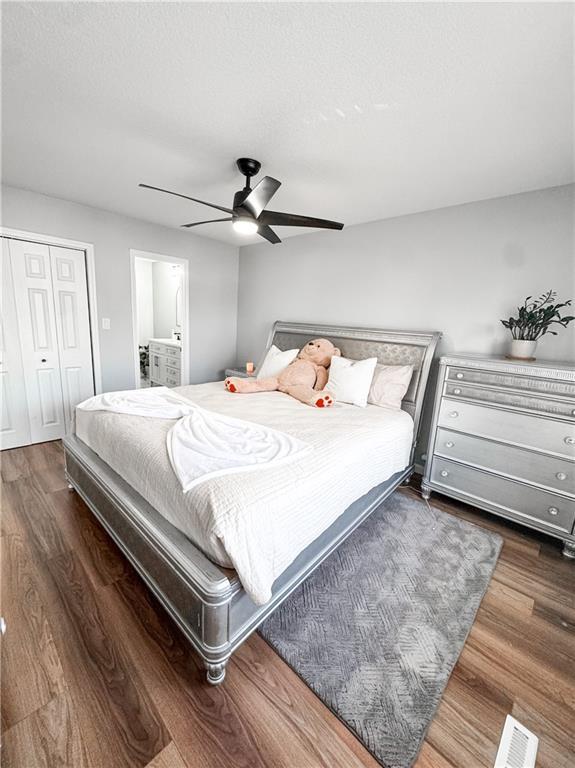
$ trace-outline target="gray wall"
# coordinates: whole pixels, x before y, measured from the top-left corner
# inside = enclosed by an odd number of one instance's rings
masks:
[[[2,223],[4,227],[77,240],[93,244],[95,248],[97,298],[103,386],[105,391],[134,387],[134,377],[130,265],[130,248],[189,259],[190,265],[190,331],[189,346],[192,383],[223,378],[223,369],[236,359],[237,290],[238,286],[238,248],[174,229],[152,224],[97,209],[10,187],[2,187]],[[111,318],[111,331],[101,330],[101,317]]]
[[[238,362],[258,358],[272,322],[277,319],[385,327],[392,329],[438,329],[444,334],[439,351],[503,352],[508,338],[498,319],[509,316],[524,297],[555,287],[562,298],[575,297],[575,274],[573,221],[574,185],[570,185],[349,227],[340,232],[320,232],[291,238],[278,245],[260,244],[241,248],[238,311]],[[547,336],[540,342],[538,357],[555,360],[575,358],[575,323],[557,337]]]

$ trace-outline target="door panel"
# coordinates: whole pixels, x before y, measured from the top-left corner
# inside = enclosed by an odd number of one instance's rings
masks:
[[[33,348],[35,352],[46,352],[52,349],[54,340],[51,336],[51,318],[50,307],[52,298],[46,289],[32,288],[28,288],[28,301],[31,324],[33,344]]]
[[[30,435],[28,407],[24,386],[24,376],[20,344],[20,337],[17,318],[11,267],[7,240],[3,239],[1,252],[2,300],[0,315],[0,394],[1,404],[0,427],[0,449],[9,449],[30,443]]]
[[[85,255],[83,251],[50,246],[50,254],[56,313],[56,325],[58,340],[66,430],[70,431],[72,427],[74,409],[77,404],[94,394],[93,368],[91,343]]]
[[[40,425],[44,428],[60,425],[59,417],[60,413],[59,408],[59,373],[57,369],[51,368],[42,368],[37,370],[37,386],[40,398],[39,408],[40,420]]]
[[[80,341],[77,336],[78,320],[78,315],[76,297],[75,293],[64,291],[60,291],[58,296],[59,300],[58,305],[61,327],[61,348],[66,351],[79,349]]]
[[[40,442],[61,438],[66,432],[63,403],[59,353],[57,338],[49,246],[9,239],[9,249],[16,301],[16,311],[20,333],[24,379],[30,426],[30,442]]]

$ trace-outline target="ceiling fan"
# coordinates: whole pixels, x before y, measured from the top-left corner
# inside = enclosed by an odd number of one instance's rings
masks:
[[[248,158],[239,158],[237,162],[238,169],[247,178],[243,189],[235,193],[232,208],[228,208],[164,189],[141,183],[139,186],[184,198],[219,210],[232,215],[228,217],[205,221],[193,222],[181,226],[188,228],[208,223],[230,221],[235,231],[247,235],[257,233],[272,244],[281,243],[280,239],[270,225],[309,227],[341,230],[344,225],[339,222],[281,212],[265,210],[265,207],[282,184],[272,177],[266,176],[252,189],[250,179],[259,172],[261,165],[259,161]]]

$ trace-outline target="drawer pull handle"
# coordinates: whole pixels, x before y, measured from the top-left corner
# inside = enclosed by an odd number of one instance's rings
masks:
[[[453,441],[447,441],[445,444],[445,445],[447,448],[451,448],[455,445]]]
[[[573,437],[566,437],[564,441],[566,444],[570,445],[574,445],[575,443],[575,438]]]
[[[454,394],[458,395],[461,394],[461,389],[459,388],[455,388],[454,390]]]
[[[558,514],[558,508],[552,506],[548,508],[548,511],[550,515],[555,516]]]
[[[449,417],[453,418],[457,418],[459,414],[458,413],[457,411],[453,411],[449,413]],[[575,443],[575,440],[574,441]]]
[[[447,477],[449,474],[450,473],[446,470],[442,470],[440,473],[441,477]]]
[[[456,376],[457,379],[463,379],[463,373],[457,373]]]
[[[561,481],[568,479],[566,474],[562,472],[558,472],[556,475],[556,478]]]

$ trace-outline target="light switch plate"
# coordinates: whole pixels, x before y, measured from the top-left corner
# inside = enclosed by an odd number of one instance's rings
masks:
[[[110,318],[102,318],[102,329],[105,330],[110,330],[111,326],[111,323]]]

